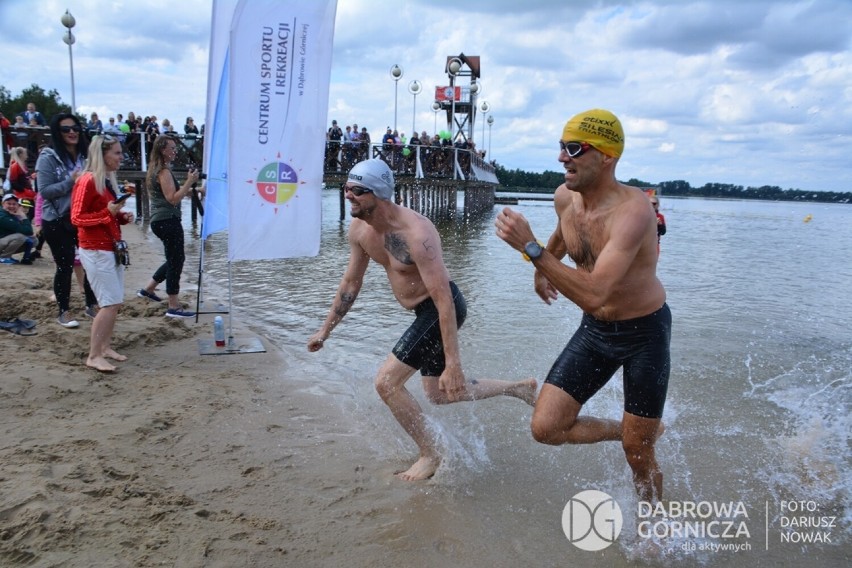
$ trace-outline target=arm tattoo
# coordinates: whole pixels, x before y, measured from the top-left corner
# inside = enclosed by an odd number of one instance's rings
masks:
[[[428,238],[423,244],[424,249],[427,253],[429,259],[434,260],[437,256],[435,252],[435,246],[430,244],[430,240]]]
[[[385,236],[384,248],[389,251],[392,256],[404,264],[409,265],[415,264],[412,259],[409,248],[403,237],[397,234],[391,233]]]
[[[355,300],[355,296],[350,292],[342,292],[340,295],[340,304],[335,307],[335,314],[341,317],[345,316],[351,307]]]

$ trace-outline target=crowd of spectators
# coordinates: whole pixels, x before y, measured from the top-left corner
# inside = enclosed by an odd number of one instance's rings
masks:
[[[334,119],[326,134],[324,169],[325,173],[346,172],[358,162],[371,158],[382,158],[396,174],[417,174],[419,165],[423,175],[439,177],[452,177],[456,160],[463,170],[468,170],[472,154],[484,160],[484,152],[478,151],[473,142],[460,133],[454,141],[446,131],[437,132],[430,136],[426,131],[412,133],[410,138],[404,133],[388,127],[380,139],[373,140],[367,128],[356,124],[341,126]],[[95,111],[83,123],[88,137],[105,133],[117,136],[122,144],[124,155],[122,169],[142,169],[143,155],[148,156],[154,140],[161,134],[173,133],[181,135],[182,145],[190,155],[184,161],[200,166],[201,156],[193,154],[192,150],[198,138],[204,135],[204,126],[198,127],[192,117],[187,117],[183,126],[177,128],[167,117],[160,121],[156,115],[138,116],[132,111],[125,117],[121,114],[109,116],[105,122]],[[27,148],[30,168],[33,167],[48,130],[44,118],[33,103],[29,103],[26,110],[14,115],[11,120],[0,113],[0,127],[7,152],[14,147]]]
[[[143,145],[146,157],[150,151],[151,145],[158,135],[172,133],[181,137],[187,149],[192,149],[198,137],[203,136],[204,125],[197,127],[192,117],[187,117],[182,129],[176,129],[169,119],[165,118],[159,123],[157,116],[138,116],[131,110],[126,118],[121,114],[110,116],[105,123],[96,112],[92,112],[87,120],[83,121],[83,125],[89,138],[98,134],[111,134],[117,136],[122,145],[124,152],[123,168],[136,168],[141,166]],[[28,103],[26,110],[9,117],[0,112],[0,129],[6,152],[15,147],[22,147],[28,150],[31,168],[35,161],[49,131],[44,117],[36,108],[35,103]],[[195,161],[200,162],[200,155]]]
[[[484,153],[477,150],[473,142],[460,133],[454,142],[447,132],[435,133],[431,138],[425,130],[420,133],[414,132],[410,138],[389,126],[379,142],[373,143],[366,127],[362,127],[359,132],[357,123],[341,129],[336,120],[332,120],[332,125],[327,129],[324,168],[327,173],[338,172],[347,172],[355,164],[368,158],[379,158],[386,162],[396,174],[416,174],[418,160],[424,174],[435,177],[452,177],[455,158],[465,171],[469,166],[471,155],[484,159]]]

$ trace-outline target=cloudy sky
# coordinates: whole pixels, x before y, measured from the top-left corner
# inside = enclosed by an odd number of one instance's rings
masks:
[[[405,70],[398,85],[397,126],[401,131],[435,131],[435,116],[430,107],[435,87],[448,82],[443,70],[446,57],[462,53],[481,56],[483,95],[495,119],[490,135],[479,120],[473,138],[506,168],[532,171],[559,170],[557,142],[566,119],[577,112],[594,107],[608,108],[620,117],[626,130],[626,149],[616,172],[620,179],[636,178],[651,182],[685,180],[694,185],[715,182],[751,186],[769,185],[810,190],[852,191],[852,0],[649,0],[632,2],[563,0],[467,0],[460,2],[416,0],[338,0],[328,119],[367,127],[374,137],[394,122],[394,84],[388,71],[396,63]],[[58,90],[64,101],[71,102],[69,63],[60,18],[68,8],[76,19],[74,62],[77,107],[82,112],[98,111],[102,118],[129,111],[169,118],[179,129],[188,115],[204,121],[211,0],[0,0],[0,49],[4,62],[0,83],[16,96],[31,84]],[[408,92],[408,82],[417,79],[425,89],[416,99]],[[23,109],[2,109],[8,116]]]

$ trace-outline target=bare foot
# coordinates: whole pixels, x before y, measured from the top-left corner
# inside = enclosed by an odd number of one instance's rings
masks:
[[[406,471],[397,472],[395,475],[399,478],[406,481],[417,481],[431,478],[435,473],[441,462],[440,456],[428,457],[422,456]]]
[[[89,357],[86,362],[86,365],[95,369],[101,372],[114,372],[116,369],[116,367],[107,362],[105,358],[101,357]]]
[[[104,357],[112,359],[118,361],[126,361],[127,357],[118,353],[111,349],[107,349],[104,353]]]
[[[512,388],[507,394],[513,396],[522,400],[531,406],[535,405],[537,386],[537,381],[533,378],[523,380],[513,384]]]

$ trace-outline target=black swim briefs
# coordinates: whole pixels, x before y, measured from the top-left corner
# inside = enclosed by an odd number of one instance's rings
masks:
[[[445,363],[443,346],[439,323],[439,316],[438,309],[430,297],[414,308],[416,319],[402,336],[394,347],[392,352],[401,362],[420,371],[422,376],[439,377],[445,368]],[[465,319],[467,311],[466,303],[463,295],[455,283],[451,281],[450,287],[455,307],[457,326],[461,327]]]
[[[599,390],[603,387],[618,369],[623,366],[624,411],[641,417],[662,418],[670,372],[671,313],[666,303],[660,309],[649,315],[629,320],[610,322],[598,320],[585,313],[580,326],[550,370],[546,382],[562,389],[583,405]]]

